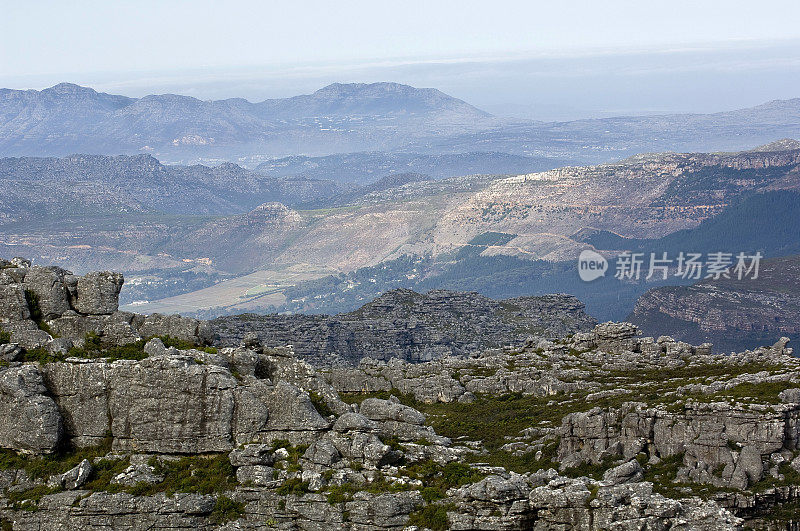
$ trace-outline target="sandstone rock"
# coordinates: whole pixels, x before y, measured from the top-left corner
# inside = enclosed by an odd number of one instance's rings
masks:
[[[410,407],[377,398],[368,398],[363,401],[359,409],[359,413],[369,419],[377,421],[384,421],[388,420],[402,422],[411,424],[422,425],[425,421],[425,415]]]
[[[239,482],[246,485],[251,484],[257,487],[277,487],[281,482],[275,478],[275,468],[265,465],[246,465],[237,468],[236,475]]]
[[[778,396],[783,403],[790,404],[800,404],[800,388],[791,388],[780,392]]]
[[[398,456],[393,453],[390,447],[382,442],[376,435],[372,434],[357,432],[352,432],[347,434],[343,434],[331,435],[329,439],[338,452],[346,458],[359,460],[372,467],[376,467],[396,460]]]
[[[517,500],[527,499],[530,495],[531,487],[524,477],[513,473],[509,478],[505,478],[495,475],[491,475],[478,482],[459,489],[456,495],[467,501],[478,501],[502,504]]]
[[[321,430],[329,427],[329,423],[320,415],[306,394],[296,387],[281,380],[275,387],[268,405],[269,409],[272,413],[267,429],[287,431],[298,430]]]
[[[180,315],[163,315],[155,313],[148,316],[140,323],[136,323],[137,332],[143,337],[164,336],[169,336],[174,338],[192,342],[202,345],[210,344],[213,339],[213,333],[210,326],[207,322],[194,319],[181,317]]]
[[[48,486],[53,487],[60,487],[69,490],[75,490],[83,486],[92,474],[93,470],[93,465],[85,459],[75,467],[63,474],[51,477],[48,481]]]
[[[463,293],[444,290],[433,290],[424,295],[403,289],[387,292],[355,312],[333,316],[303,315],[284,315],[249,316],[245,319],[235,316],[216,319],[212,323],[224,346],[239,346],[246,334],[258,333],[260,342],[269,347],[292,345],[295,352],[304,358],[326,365],[356,365],[364,357],[386,360],[398,358],[413,362],[429,361],[447,355],[465,356],[488,347],[497,347],[509,344],[524,344],[531,336],[520,323],[527,323],[545,335],[554,337],[589,328],[597,322],[585,313],[583,304],[572,296],[554,295],[515,298],[500,302],[491,300],[476,293]]]
[[[5,362],[11,362],[16,360],[18,356],[22,354],[22,349],[16,344],[0,344],[0,361]]]
[[[155,469],[151,466],[146,464],[131,464],[126,470],[112,478],[111,483],[126,486],[135,486],[141,484],[155,484],[163,481],[164,477],[155,473]]]
[[[365,432],[377,432],[379,428],[377,423],[360,414],[351,412],[347,412],[338,418],[333,427],[334,430],[340,432],[356,431]]]
[[[30,314],[23,287],[18,284],[6,285],[0,284],[0,323],[11,321],[22,321],[30,318]]]
[[[74,345],[70,339],[66,338],[54,338],[47,343],[45,347],[49,353],[54,354],[66,355],[69,351]]]
[[[0,442],[0,447],[12,449],[23,453],[40,454],[53,452],[61,441],[62,431],[61,416],[53,400],[49,397],[40,372],[34,365],[24,365],[19,367],[0,368]]]
[[[229,460],[233,466],[238,467],[251,465],[272,465],[274,461],[272,453],[271,446],[266,444],[248,444],[233,450],[229,455]]]
[[[124,280],[122,274],[107,272],[93,272],[78,278],[76,288],[76,294],[73,304],[74,309],[82,314],[95,315],[111,314],[118,311],[118,304],[119,296]]]
[[[56,267],[48,267],[34,266],[28,270],[23,284],[24,290],[29,290],[35,294],[41,314],[44,320],[49,320],[59,316],[70,309],[69,297],[64,276],[70,273]]]
[[[402,528],[408,520],[408,515],[424,503],[422,497],[418,491],[405,492],[385,494],[377,496],[361,496],[357,495],[355,500],[347,504],[351,520],[356,524],[367,528],[380,529]]]
[[[334,444],[328,439],[320,439],[311,444],[302,457],[315,464],[327,467],[329,467],[340,460],[341,456]]]
[[[763,476],[764,470],[761,454],[754,446],[745,446],[742,450],[736,463],[730,483],[734,488],[745,489],[750,485],[761,480]]]
[[[603,481],[612,485],[618,485],[624,483],[641,482],[644,478],[644,472],[640,464],[635,460],[631,460],[631,461],[610,469],[605,472],[603,476]]]

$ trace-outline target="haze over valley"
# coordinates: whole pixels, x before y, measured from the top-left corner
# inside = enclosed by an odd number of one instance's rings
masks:
[[[584,300],[590,313],[601,319],[622,319],[650,284],[615,287],[605,280],[590,285],[576,281],[575,259],[582,249],[596,249],[611,257],[636,246],[656,249],[660,241],[682,231],[699,231],[697,251],[715,250],[704,226],[719,218],[729,231],[758,213],[748,205],[763,194],[797,193],[800,147],[800,100],[773,101],[753,108],[706,115],[635,117],[555,123],[502,120],[436,90],[383,83],[329,86],[311,95],[252,104],[242,100],[207,102],[176,96],[120,97],[65,83],[42,91],[2,91],[2,149],[24,156],[0,158],[0,179],[6,192],[0,199],[0,253],[29,256],[42,264],[63,264],[77,272],[113,267],[129,275],[121,302],[138,311],[214,316],[250,311],[349,312],[391,288],[475,290],[494,297],[567,292]],[[760,234],[740,243],[748,250],[781,256],[797,250],[792,233],[767,244]],[[308,144],[321,153],[283,156]],[[187,156],[206,163],[189,165],[169,163]],[[783,213],[793,230],[794,202]],[[62,155],[83,150],[101,154]],[[667,148],[675,152],[637,154]]]

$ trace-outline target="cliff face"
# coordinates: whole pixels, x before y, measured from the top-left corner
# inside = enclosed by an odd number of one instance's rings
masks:
[[[800,259],[796,256],[767,260],[762,264],[758,279],[721,279],[717,281],[704,281],[688,287],[667,287],[652,289],[640,298],[628,320],[637,324],[647,333],[656,336],[666,334],[685,341],[713,343],[718,350],[725,351],[746,346],[753,347],[773,340],[777,337],[786,336],[794,340],[800,340]]]
[[[488,348],[522,344],[532,336],[557,337],[591,328],[597,322],[584,312],[582,303],[572,296],[556,295],[525,297],[496,301],[478,294],[438,290],[423,295],[404,288],[388,292],[354,312],[332,316],[295,315],[288,316],[274,315],[259,316],[250,314],[220,318],[211,322],[221,345],[229,346],[239,343],[247,333],[256,332],[263,343],[270,346],[291,345],[297,354],[321,364],[357,364],[362,357],[384,360],[395,358],[417,362],[435,359],[445,355],[466,355]]]

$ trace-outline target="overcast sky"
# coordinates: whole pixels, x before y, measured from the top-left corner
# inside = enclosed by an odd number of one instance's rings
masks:
[[[309,92],[330,82],[388,80],[436,87],[495,112],[548,119],[633,112],[657,112],[717,110],[800,95],[800,35],[800,1],[619,1],[416,1],[205,1],[47,1],[25,2],[2,0],[0,22],[0,87],[41,88],[66,80],[136,97],[148,93],[179,92],[207,99],[239,96],[254,100]]]

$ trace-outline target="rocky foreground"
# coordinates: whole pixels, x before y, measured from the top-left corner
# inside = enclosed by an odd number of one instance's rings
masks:
[[[547,529],[783,529],[797,525],[800,503],[800,365],[783,339],[772,346],[727,356],[712,355],[710,345],[694,346],[668,338],[642,338],[633,324],[608,323],[556,340],[531,337],[524,346],[479,350],[420,363],[365,358],[357,367],[314,367],[287,348],[264,347],[256,333],[248,334],[238,346],[214,347],[207,323],[174,317],[140,316],[115,311],[122,278],[106,272],[78,277],[54,268],[37,268],[17,260],[0,264],[0,523],[2,529],[197,528],[260,529]]]

